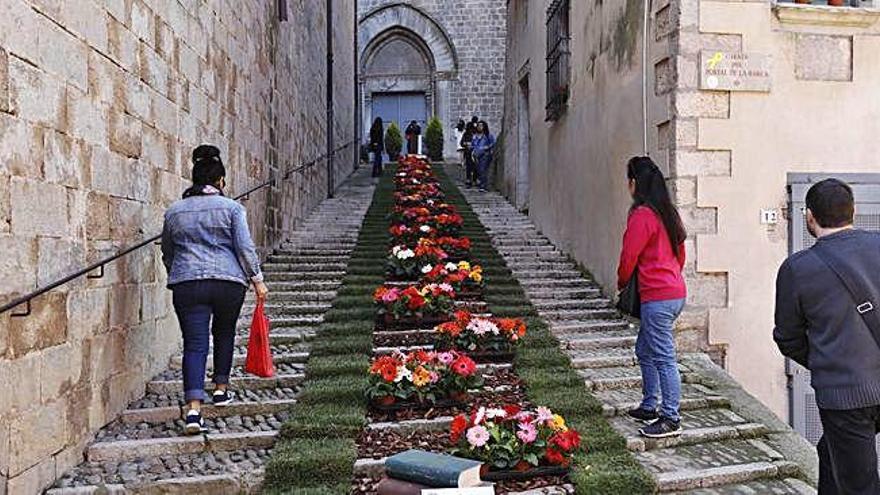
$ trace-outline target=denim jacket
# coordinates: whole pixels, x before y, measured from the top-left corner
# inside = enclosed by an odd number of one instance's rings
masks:
[[[494,147],[496,143],[493,135],[489,134],[475,134],[473,138],[472,145],[473,154],[475,158],[482,161],[491,158]]]
[[[258,256],[248,228],[245,209],[240,203],[219,195],[203,195],[186,198],[173,203],[165,213],[162,237],[162,259],[168,273],[168,288],[182,282],[211,279],[237,282],[247,286],[249,281],[260,283],[263,279]]]

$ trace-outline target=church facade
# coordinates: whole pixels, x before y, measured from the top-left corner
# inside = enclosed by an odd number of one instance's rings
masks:
[[[358,50],[360,55],[359,78],[362,138],[366,143],[370,126],[376,117],[382,117],[385,127],[394,121],[402,131],[410,121],[416,121],[424,130],[431,117],[437,116],[443,125],[445,141],[444,155],[454,158],[456,150],[453,128],[457,121],[475,116],[487,121],[493,133],[499,133],[503,108],[503,88],[506,29],[506,0],[483,0],[452,5],[445,0],[421,0],[403,3],[391,0],[366,0],[358,3]]]

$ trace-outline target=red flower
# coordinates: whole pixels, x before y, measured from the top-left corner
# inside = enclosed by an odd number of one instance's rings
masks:
[[[551,464],[556,465],[565,466],[570,462],[562,453],[557,450],[552,448],[548,448],[545,454],[546,460]]]
[[[462,325],[466,325],[472,320],[472,315],[469,311],[459,310],[454,313],[454,317],[456,322]]]
[[[570,429],[570,430],[556,434],[550,438],[550,443],[560,448],[564,452],[569,452],[579,447],[581,442],[580,435],[575,431]]]
[[[468,376],[473,375],[476,371],[476,363],[469,357],[464,355],[460,355],[451,365],[453,371],[460,376]]]
[[[407,305],[408,309],[412,311],[416,311],[420,309],[426,305],[426,299],[419,294],[409,296],[408,302],[407,300]]]
[[[520,406],[513,404],[509,404],[511,405],[506,405],[502,408],[505,410],[508,419],[513,420],[515,416],[516,416],[523,410]]]
[[[397,374],[397,368],[401,363],[395,358],[386,354],[376,359],[371,366],[370,371],[373,374],[381,375],[384,380],[388,382],[393,382]]]
[[[453,443],[457,443],[468,426],[469,422],[465,416],[460,414],[454,418],[451,425],[450,434],[450,438]]]

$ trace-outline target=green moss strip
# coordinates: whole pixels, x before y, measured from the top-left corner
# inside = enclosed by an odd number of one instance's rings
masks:
[[[626,448],[625,439],[615,431],[603,416],[601,404],[584,386],[584,382],[571,365],[570,360],[526,296],[519,283],[512,275],[503,258],[491,244],[483,226],[457,187],[438,166],[438,173],[448,201],[457,206],[465,221],[464,230],[471,237],[474,262],[482,265],[487,275],[484,292],[491,313],[496,316],[525,317],[530,328],[525,343],[518,351],[515,363],[515,372],[524,380],[529,398],[533,403],[546,406],[565,417],[570,426],[578,430],[585,440],[588,453],[577,456],[571,475],[578,494],[632,495],[656,492],[657,488],[652,478]]]
[[[390,211],[392,184],[390,175],[380,181],[365,217],[342,284],[312,342],[303,390],[287,421],[282,426],[279,440],[266,467],[265,493],[309,495],[337,495],[349,492],[357,453],[355,440],[365,426],[366,404],[363,393],[367,384],[365,372],[372,354],[372,333],[375,316],[371,294],[385,279],[385,258],[389,241],[387,216]]]

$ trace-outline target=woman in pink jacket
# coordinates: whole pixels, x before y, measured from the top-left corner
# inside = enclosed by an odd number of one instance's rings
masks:
[[[629,412],[631,417],[651,423],[639,431],[646,437],[660,438],[678,435],[681,431],[679,410],[681,383],[675,351],[674,324],[684,307],[687,292],[682,272],[685,261],[685,246],[686,232],[679,214],[672,202],[663,174],[649,157],[635,157],[629,161],[627,169],[629,188],[633,201],[628,220],[618,270],[618,288],[625,287],[633,275],[638,277],[641,306],[641,323],[636,345],[636,353],[641,370],[643,386],[643,398],[639,407]],[[662,402],[657,401],[662,394]]]

